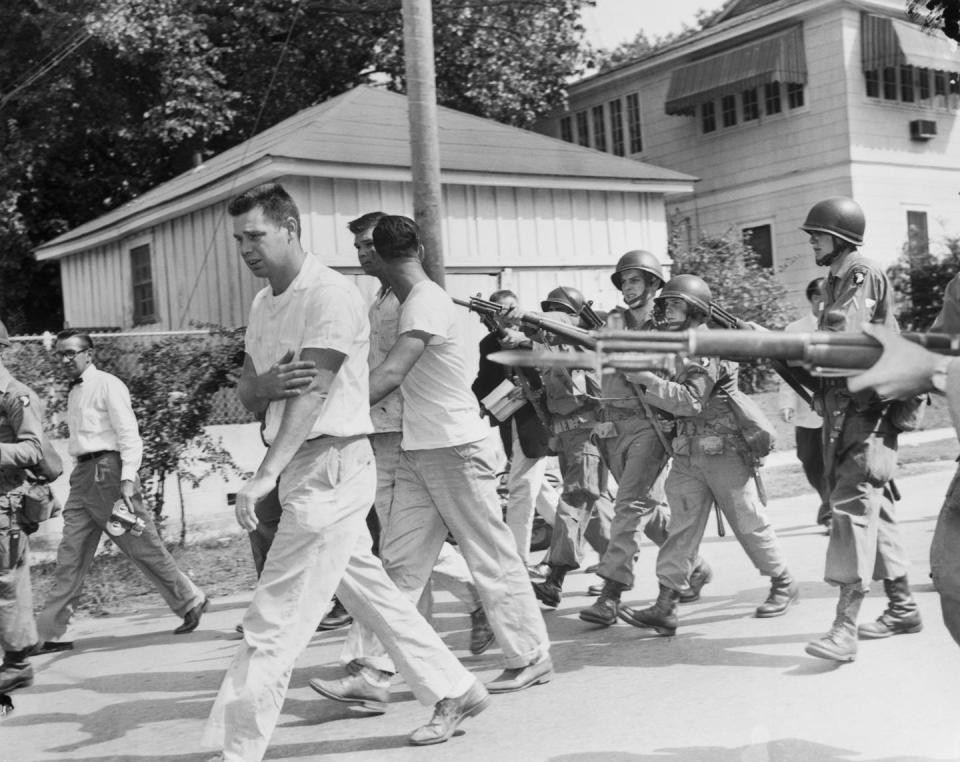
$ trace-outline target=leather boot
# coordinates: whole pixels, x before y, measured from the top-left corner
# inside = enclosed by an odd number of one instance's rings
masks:
[[[674,635],[678,624],[676,613],[681,593],[661,584],[657,600],[651,607],[642,610],[634,609],[628,606],[621,606],[619,610],[619,618],[628,623],[637,627],[654,629],[660,635]]]
[[[579,618],[584,621],[604,626],[610,626],[616,623],[622,590],[627,589],[627,585],[611,580],[605,580],[603,589],[597,600],[592,606],[580,611]]]
[[[701,591],[704,586],[713,580],[713,575],[712,569],[706,561],[701,559],[691,573],[689,580],[689,588],[680,593],[679,603],[691,603],[699,600]]]
[[[555,565],[551,564],[546,579],[542,582],[534,583],[532,585],[536,598],[545,605],[551,608],[555,608],[560,604],[562,597],[562,586],[569,567],[560,565]]]
[[[771,585],[767,600],[756,609],[755,616],[759,618],[767,618],[779,616],[785,613],[788,607],[798,599],[798,585],[786,569],[782,574],[771,578]]]
[[[884,588],[889,601],[888,607],[877,620],[860,626],[858,632],[860,639],[873,639],[884,638],[897,634],[905,634],[919,632],[922,628],[922,623],[917,604],[911,594],[907,576],[892,580],[883,580]]]
[[[859,587],[859,583],[852,583],[841,587],[840,595],[832,628],[826,635],[819,639],[808,643],[805,649],[806,653],[815,657],[843,662],[854,661],[857,651],[857,635],[856,620],[865,594]]]

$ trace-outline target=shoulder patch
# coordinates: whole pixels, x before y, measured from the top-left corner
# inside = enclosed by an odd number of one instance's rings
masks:
[[[30,397],[27,395],[18,395],[18,399],[23,407],[25,408],[30,406]]]
[[[853,280],[854,284],[858,286],[862,284],[865,279],[865,275],[863,271],[859,270],[853,273]]]

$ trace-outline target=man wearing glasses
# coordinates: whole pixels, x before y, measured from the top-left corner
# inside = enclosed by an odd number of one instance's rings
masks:
[[[70,493],[63,511],[64,526],[62,540],[58,549],[55,581],[37,621],[40,641],[35,653],[71,650],[74,642],[63,639],[77,604],[87,572],[104,529],[110,533],[114,542],[154,584],[171,609],[184,621],[173,633],[182,634],[195,630],[208,603],[206,596],[177,566],[160,539],[149,512],[143,508],[138,476],[143,448],[128,389],[120,379],[95,367],[93,363],[93,342],[87,334],[67,330],[57,335],[56,353],[70,382],[67,415],[70,436],[68,450],[77,462],[70,476]]]

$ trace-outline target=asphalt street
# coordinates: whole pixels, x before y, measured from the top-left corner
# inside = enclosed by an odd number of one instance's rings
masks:
[[[768,589],[730,533],[721,540],[712,521],[702,552],[718,572],[700,602],[683,607],[680,627],[674,637],[659,637],[621,623],[609,629],[594,629],[579,620],[576,613],[592,601],[583,593],[597,578],[577,572],[568,577],[566,594],[558,611],[545,611],[556,674],[552,682],[519,693],[494,697],[486,712],[465,722],[459,734],[446,744],[424,748],[408,747],[405,736],[431,716],[402,683],[395,684],[388,713],[369,717],[318,696],[307,685],[311,676],[334,677],[345,631],[318,634],[299,661],[267,759],[273,760],[404,761],[698,762],[800,762],[826,760],[858,762],[929,762],[960,759],[960,651],[941,624],[938,600],[929,583],[928,550],[936,516],[952,472],[947,462],[944,470],[901,480],[900,520],[913,563],[912,581],[926,622],[922,633],[862,643],[857,661],[842,666],[805,655],[804,643],[826,631],[832,621],[837,592],[821,581],[826,537],[813,523],[816,506],[812,494],[773,502],[768,509],[794,574],[801,582],[801,601],[783,617],[763,620],[751,616]],[[77,651],[35,657],[36,685],[13,694],[16,710],[0,722],[0,761],[39,762],[43,760],[193,762],[209,757],[198,745],[202,724],[236,644],[235,628],[250,597],[248,593],[214,600],[196,633],[175,637],[170,633],[180,621],[162,607],[80,622]],[[452,599],[440,593],[436,609],[438,627],[447,643],[482,680],[499,674],[497,649],[475,658],[466,650],[470,620]],[[648,601],[656,594],[653,547],[647,545],[640,556],[637,588],[625,597],[628,602]],[[878,616],[885,603],[879,585],[863,604],[862,621]]]

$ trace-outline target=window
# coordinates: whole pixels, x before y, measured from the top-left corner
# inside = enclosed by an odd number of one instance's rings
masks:
[[[153,289],[150,244],[143,244],[130,249],[130,255],[133,290],[133,319],[134,325],[156,322],[155,307]]]
[[[573,142],[573,126],[571,117],[567,116],[560,119],[560,125],[561,139],[567,142]]]
[[[880,82],[878,70],[873,69],[868,71],[864,72],[866,88],[866,93],[868,97],[880,98]]]
[[[756,88],[752,88],[742,92],[743,119],[745,121],[757,120],[759,116],[758,94]]]
[[[609,102],[609,107],[611,127],[611,134],[612,150],[615,155],[620,156],[625,156],[625,149],[622,108],[622,103],[620,98]]]
[[[787,83],[787,94],[788,108],[793,109],[804,107],[804,89],[802,84],[798,83]]]
[[[781,101],[780,86],[779,82],[768,83],[764,86],[765,102],[765,110],[767,115],[780,113],[782,109]]]
[[[576,113],[577,139],[577,143],[582,146],[589,146],[589,136],[588,119],[586,111],[581,111]]]
[[[638,94],[631,94],[627,96],[627,112],[629,136],[629,145],[630,153],[642,153],[641,114],[640,103]]]
[[[915,84],[919,100],[929,100],[931,96],[930,77],[931,71],[926,68],[917,68],[915,71],[916,80]]]
[[[936,71],[934,74],[934,94],[937,96],[946,96],[947,92],[947,74],[943,71]]]
[[[592,111],[594,138],[594,147],[600,151],[607,151],[605,119],[603,104],[593,107]]]
[[[883,71],[883,98],[887,100],[897,100],[897,70],[893,67],[886,67]]]
[[[721,97],[721,104],[722,122],[724,127],[730,127],[737,124],[737,115],[736,98],[731,95]]]
[[[922,211],[907,211],[907,227],[909,256],[912,258],[919,255],[929,255],[928,223],[927,222],[927,213]]]
[[[909,66],[902,66],[900,69],[901,93],[901,100],[904,102],[914,102],[914,92],[913,67]]]
[[[702,132],[707,133],[712,132],[716,130],[716,123],[715,106],[713,102],[706,102],[701,105]]]
[[[773,250],[771,225],[765,224],[752,227],[742,228],[742,239],[745,245],[749,246],[756,254],[758,263],[763,267],[769,268],[773,268]]]

